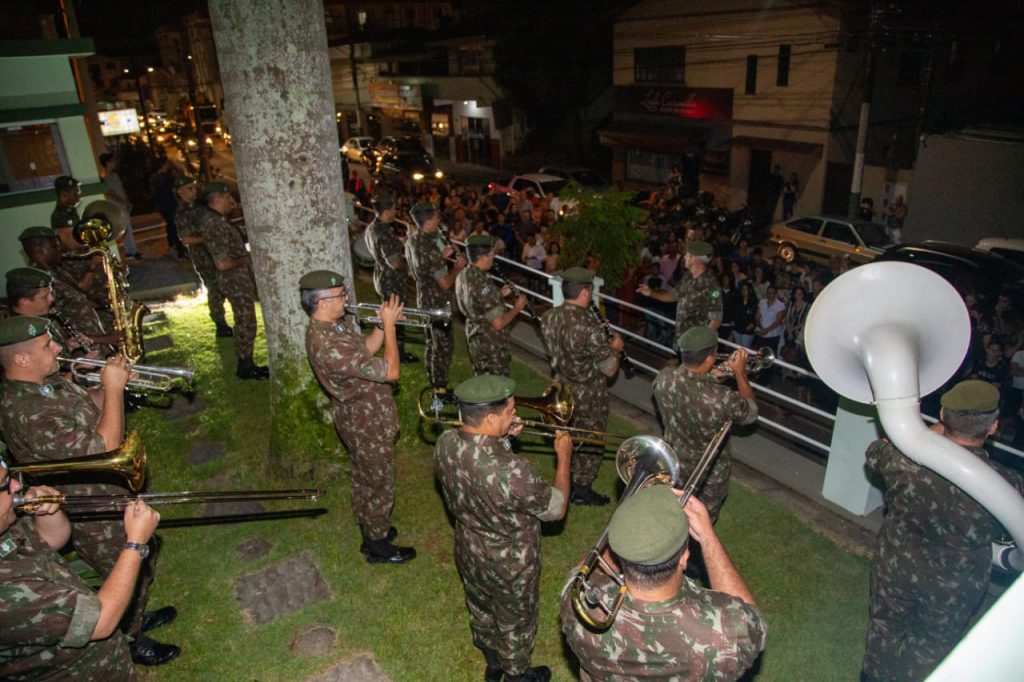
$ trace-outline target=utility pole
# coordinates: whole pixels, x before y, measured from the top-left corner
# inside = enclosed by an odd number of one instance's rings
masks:
[[[366,135],[364,128],[363,130],[361,104],[357,69],[357,62],[355,56],[355,28],[352,19],[353,11],[350,5],[346,5],[346,13],[349,42],[349,48],[350,66],[352,73],[352,80],[356,103],[356,125],[360,135]],[[354,23],[358,25],[358,21]]]
[[[873,2],[870,11],[869,28],[867,38],[867,53],[864,72],[864,88],[860,111],[858,131],[855,152],[855,158],[848,210],[848,218],[855,221],[858,217],[861,198],[865,156],[866,141],[869,125],[870,110],[872,102],[876,56],[876,36],[877,22],[879,11]]]

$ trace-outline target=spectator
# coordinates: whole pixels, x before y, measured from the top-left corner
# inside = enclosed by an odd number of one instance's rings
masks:
[[[793,350],[787,353],[790,357],[784,359],[793,364],[806,366],[806,356],[804,348],[804,327],[810,306],[807,300],[807,293],[802,287],[794,287],[791,292],[791,299],[787,305],[785,317],[785,346]]]
[[[746,280],[739,284],[739,297],[736,305],[732,341],[748,348],[753,348],[754,335],[757,321],[758,299],[750,281]]]
[[[531,268],[537,270],[543,270],[545,260],[547,255],[543,245],[537,243],[537,235],[530,235],[527,240],[522,252],[521,261]]]
[[[174,183],[178,176],[177,169],[171,161],[164,157],[156,172],[150,178],[151,195],[158,210],[164,220],[166,228],[166,238],[169,249],[174,249],[179,259],[184,259],[188,257],[185,247],[179,240],[175,222],[178,203],[177,198],[174,193]]]
[[[99,156],[99,162],[103,172],[103,180],[106,188],[104,196],[109,201],[115,204],[122,210],[122,214],[125,224],[124,245],[126,258],[142,259],[141,254],[133,237],[131,218],[131,212],[132,206],[127,197],[122,180],[118,173],[119,161],[113,153],[105,152]]]
[[[544,271],[549,274],[554,274],[558,272],[558,260],[560,252],[560,244],[556,241],[552,241],[547,248],[547,254],[544,265]]]
[[[792,217],[798,194],[800,188],[798,178],[795,172],[790,174],[789,179],[786,183],[783,192],[783,206],[782,219],[787,220]]]
[[[769,285],[766,290],[766,297],[758,302],[758,307],[754,343],[757,348],[767,347],[774,353],[779,353],[779,342],[785,332],[785,322],[786,306],[777,298],[777,291],[774,285]]]
[[[718,330],[718,335],[724,339],[731,339],[734,328],[739,300],[739,293],[734,286],[732,277],[729,273],[725,273],[720,277],[723,302],[723,315],[722,322]]]
[[[898,194],[890,205],[885,210],[883,214],[884,215],[887,232],[890,239],[894,244],[898,244],[902,242],[902,229],[907,213],[907,206],[904,202],[904,197]]]

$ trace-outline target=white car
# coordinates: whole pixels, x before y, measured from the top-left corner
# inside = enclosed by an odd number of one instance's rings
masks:
[[[1004,258],[1020,265],[1024,265],[1024,239],[990,238],[986,238],[979,241],[975,248],[997,254]]]
[[[373,146],[374,141],[372,137],[364,136],[358,136],[347,139],[341,147],[340,152],[346,156],[351,161],[365,164],[368,152]]]

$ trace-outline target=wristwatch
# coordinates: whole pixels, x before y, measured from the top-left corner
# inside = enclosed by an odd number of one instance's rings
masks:
[[[135,550],[141,555],[142,559],[148,558],[150,551],[149,545],[145,543],[125,542],[122,549],[129,550]]]

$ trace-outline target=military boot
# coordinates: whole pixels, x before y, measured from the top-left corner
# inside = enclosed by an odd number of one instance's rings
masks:
[[[229,338],[233,337],[233,329],[223,320],[215,320],[216,330],[216,338]]]
[[[486,667],[485,671],[484,682],[501,682],[503,675],[503,671],[498,654],[494,650],[487,648],[482,649],[486,662]]]
[[[597,492],[592,490],[591,486],[578,486],[573,484],[571,488],[571,495],[570,500],[572,504],[584,506],[602,506],[609,503],[610,498]]]
[[[256,365],[253,361],[251,357],[247,358],[239,358],[238,365],[236,371],[236,377],[245,380],[254,379],[259,380],[268,379],[270,374],[268,367],[264,366]]]
[[[136,635],[134,640],[130,645],[130,655],[133,662],[138,665],[155,666],[164,664],[176,658],[180,653],[180,646],[158,642],[140,633]]]
[[[397,537],[398,533],[397,529],[394,526],[390,526],[388,531],[384,539],[389,542],[393,541]],[[371,542],[364,533],[360,547],[360,551],[365,555],[368,549],[369,543]]]
[[[519,675],[505,675],[505,682],[548,682],[551,678],[551,670],[546,666],[538,666],[530,668],[525,672]]]

